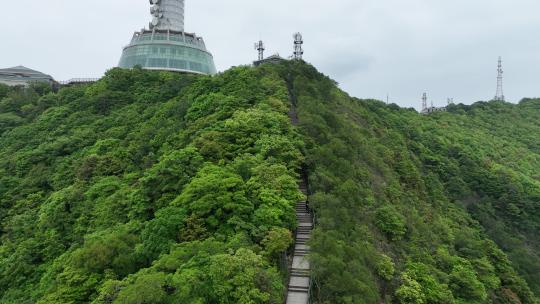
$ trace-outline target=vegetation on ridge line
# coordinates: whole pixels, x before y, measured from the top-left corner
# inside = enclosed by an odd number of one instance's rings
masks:
[[[426,116],[377,101],[353,99],[338,89],[337,84],[303,62],[235,68],[213,77],[146,71],[113,69],[96,84],[65,88],[56,94],[36,85],[28,89],[0,87],[0,303],[282,303],[286,284],[280,255],[292,242],[291,231],[295,228],[294,203],[302,197],[296,186],[300,164],[307,164],[317,225],[311,242],[315,300],[319,303],[538,303],[539,232],[540,100],[524,100],[518,105],[495,102],[451,106],[448,112]],[[287,116],[290,106],[289,93],[296,104],[300,125],[294,128]]]
[[[301,131],[304,135],[313,206],[316,210],[317,225],[311,245],[317,303],[373,303],[377,302],[426,303],[537,303],[540,292],[540,240],[538,236],[540,215],[540,100],[524,100],[518,105],[500,102],[478,103],[471,106],[456,105],[449,107],[448,112],[424,116],[414,111],[376,101],[351,98],[337,88],[334,82],[307,65],[298,64],[291,70],[282,69],[296,98]]]
[[[277,74],[245,68],[238,68],[216,77],[181,75],[171,73],[114,69],[96,84],[64,88],[57,93],[19,88],[6,89],[1,102],[0,181],[0,303],[281,303],[285,290],[282,274],[279,270],[280,255],[292,242],[291,230],[296,226],[294,205],[302,196],[297,187],[297,171],[302,161],[302,141],[290,124],[287,115],[289,107],[286,87]]]

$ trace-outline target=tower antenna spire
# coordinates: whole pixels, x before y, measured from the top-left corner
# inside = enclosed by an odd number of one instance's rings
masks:
[[[496,94],[494,100],[497,101],[505,101],[505,98],[503,90],[503,74],[504,72],[502,66],[502,57],[499,57],[498,64],[498,68],[497,87]]]

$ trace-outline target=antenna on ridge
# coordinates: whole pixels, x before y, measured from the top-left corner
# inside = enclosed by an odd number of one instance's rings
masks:
[[[428,109],[427,98],[428,100],[427,95],[427,93],[423,93],[422,100],[422,112],[426,112]]]
[[[255,50],[259,51],[258,52],[258,61],[260,61],[264,59],[264,54],[265,48],[264,44],[262,40],[259,40],[261,41],[255,43]]]
[[[294,49],[293,58],[296,60],[302,60],[302,59],[304,52],[302,47],[303,43],[304,43],[303,38],[301,33],[298,32],[293,35],[294,41]]]
[[[498,64],[498,70],[497,85],[497,89],[496,94],[494,100],[497,101],[505,101],[505,98],[503,90],[503,74],[504,72],[502,68],[502,57],[499,57]]]

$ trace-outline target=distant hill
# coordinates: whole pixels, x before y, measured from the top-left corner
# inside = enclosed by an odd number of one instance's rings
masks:
[[[540,284],[540,100],[526,99],[518,105],[496,102],[449,106],[448,112],[425,115],[382,102],[352,98],[337,88],[336,83],[303,62],[235,68],[213,77],[150,71],[112,69],[96,84],[67,87],[56,93],[39,84],[26,89],[0,87],[0,303],[284,303],[286,275],[283,254],[291,245],[296,222],[294,205],[303,197],[296,184],[301,167],[309,173],[310,205],[314,208],[317,224],[312,240],[313,299],[317,303],[538,303]],[[298,114],[298,125],[294,127],[289,116]]]

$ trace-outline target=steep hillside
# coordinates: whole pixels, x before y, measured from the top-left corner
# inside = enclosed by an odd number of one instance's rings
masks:
[[[302,165],[307,171],[310,183],[310,200],[318,224],[312,239],[313,296],[316,303],[538,303],[540,282],[540,100],[524,100],[518,105],[496,102],[451,107],[448,112],[428,116],[377,101],[356,99],[339,90],[334,82],[302,62],[235,68],[214,77],[114,69],[96,84],[66,88],[55,94],[41,85],[25,89],[0,89],[0,303],[283,303],[286,275],[282,253],[291,245],[296,222],[294,206],[302,197],[296,183]],[[297,112],[300,125],[292,126],[289,116]]]
[[[55,94],[39,91],[37,87],[5,92],[0,107],[3,111],[0,147],[0,218],[1,224],[0,269],[0,303],[280,303],[284,293],[283,278],[277,267],[281,254],[292,242],[291,231],[296,225],[294,205],[302,196],[297,187],[297,172],[303,159],[301,139],[291,126],[287,114],[289,107],[286,87],[279,74],[246,68],[237,68],[215,78],[142,71],[112,70],[94,85],[66,88]]]

